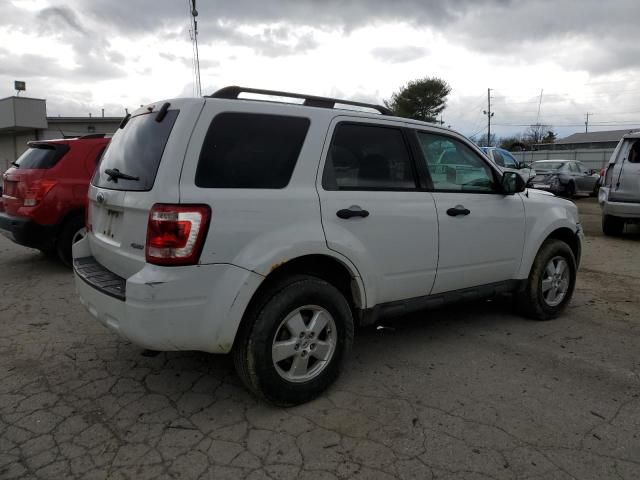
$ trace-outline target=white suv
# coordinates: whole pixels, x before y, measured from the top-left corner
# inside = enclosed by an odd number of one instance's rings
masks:
[[[370,325],[384,317],[460,301],[512,292],[524,314],[537,319],[555,318],[567,304],[573,292],[583,236],[574,204],[541,191],[525,190],[522,179],[514,172],[503,172],[464,137],[445,128],[393,116],[382,106],[288,93],[227,87],[206,98],[176,99],[145,106],[126,118],[106,151],[90,187],[86,236],[73,246],[76,285],[83,304],[103,324],[138,345],[152,350],[195,350],[233,354],[239,376],[251,391],[279,405],[297,404],[312,399],[336,379],[353,339],[355,325]],[[241,98],[247,94],[266,95],[270,101]],[[302,103],[284,103],[285,97]]]

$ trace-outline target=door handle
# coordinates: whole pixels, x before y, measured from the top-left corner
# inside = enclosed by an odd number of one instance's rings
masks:
[[[457,206],[448,209],[446,213],[450,216],[465,216],[469,214],[470,214],[470,210],[461,205],[457,205]]]
[[[358,217],[365,218],[369,216],[369,212],[363,209],[357,205],[353,205],[347,209],[342,209],[336,212],[337,216],[342,219],[348,219],[354,217]]]

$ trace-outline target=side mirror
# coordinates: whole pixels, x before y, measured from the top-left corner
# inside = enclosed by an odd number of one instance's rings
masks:
[[[507,171],[503,173],[501,180],[501,185],[503,193],[507,195],[512,195],[524,191],[526,186],[524,179],[517,173],[512,171]]]

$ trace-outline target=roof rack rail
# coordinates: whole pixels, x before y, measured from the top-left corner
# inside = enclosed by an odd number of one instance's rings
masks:
[[[108,134],[102,133],[95,133],[91,134],[83,135],[76,138],[83,139],[92,139],[103,138]]]
[[[308,106],[333,109],[337,104],[354,106],[373,109],[384,115],[394,116],[392,111],[386,107],[379,105],[347,100],[301,94],[288,92],[250,88],[235,86],[227,86],[205,97],[211,98],[234,99],[239,99],[240,93],[248,93],[271,96],[302,99],[304,100],[303,105]]]

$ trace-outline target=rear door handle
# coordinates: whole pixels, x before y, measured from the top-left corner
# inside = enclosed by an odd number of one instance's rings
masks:
[[[469,214],[470,214],[470,210],[461,205],[457,205],[457,206],[448,209],[446,213],[450,216],[465,216]]]
[[[342,209],[336,212],[337,216],[342,219],[348,219],[354,217],[358,217],[365,218],[369,216],[369,212],[363,209],[357,205],[353,205],[347,209]]]

